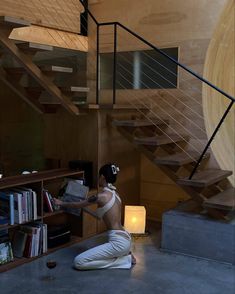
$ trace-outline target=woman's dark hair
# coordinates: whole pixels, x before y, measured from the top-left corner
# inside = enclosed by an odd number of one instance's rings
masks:
[[[99,176],[103,175],[104,176],[107,183],[111,183],[112,184],[116,182],[117,174],[119,170],[119,169],[115,164],[111,163],[107,164],[106,164],[101,167],[99,171]]]

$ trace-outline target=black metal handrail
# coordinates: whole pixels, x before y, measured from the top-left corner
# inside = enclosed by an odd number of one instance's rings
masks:
[[[212,84],[212,83],[199,75],[183,64],[179,62],[151,43],[124,25],[119,22],[105,22],[99,23],[94,16],[90,11],[84,4],[82,0],[79,0],[83,5],[86,10],[93,20],[97,25],[98,26],[106,26],[113,25],[115,29],[114,30],[114,35],[117,28],[117,26],[119,26],[128,32],[159,53],[188,72],[197,78],[211,87],[220,93],[234,102],[235,102],[235,97],[232,96],[221,89]]]
[[[114,50],[113,55],[114,53],[113,74],[113,102],[115,105],[116,99],[116,73],[117,51],[117,27],[120,27],[156,51],[166,58],[179,66],[192,75],[212,88],[227,98],[231,100],[231,101],[214,131],[210,138],[208,142],[189,177],[190,180],[195,173],[212,142],[217,133],[228,114],[235,102],[235,98],[221,89],[212,84],[212,83],[196,73],[186,66],[173,58],[151,43],[127,27],[119,22],[105,22],[99,23],[92,13],[91,13],[86,4],[84,6],[83,0],[79,0],[82,4],[87,12],[93,20],[97,26],[97,66],[96,70],[97,74],[96,79],[96,102],[98,105],[99,101],[99,50],[99,28],[102,26],[114,26]]]

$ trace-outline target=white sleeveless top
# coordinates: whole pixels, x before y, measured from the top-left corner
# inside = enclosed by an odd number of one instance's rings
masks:
[[[110,210],[113,206],[115,202],[116,198],[121,204],[121,200],[120,198],[117,194],[116,191],[107,187],[106,187],[102,190],[107,191],[108,191],[112,193],[112,197],[103,207],[99,207],[96,209],[96,213],[97,217],[101,219],[102,217],[103,219],[104,214]]]

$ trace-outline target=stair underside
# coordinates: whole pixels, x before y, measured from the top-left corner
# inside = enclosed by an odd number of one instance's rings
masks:
[[[13,28],[23,27],[30,26],[30,22],[26,21],[26,20],[13,17],[9,16],[0,16],[0,25],[3,26],[1,25]]]
[[[197,187],[206,187],[216,183],[226,178],[231,175],[232,175],[232,171],[221,170],[217,169],[210,169],[202,171],[196,173],[192,178],[190,181],[188,178],[178,179],[177,182],[179,185],[183,185]]]
[[[45,51],[53,51],[53,46],[42,44],[30,42],[20,42],[18,43],[16,42],[17,47],[22,50],[26,52],[30,52]]]
[[[47,73],[51,72],[58,73],[72,73],[73,71],[73,69],[72,68],[57,66],[51,65],[47,65],[45,66],[39,66],[42,72],[47,72]],[[9,67],[4,69],[10,74],[22,74],[27,73],[23,67],[13,67],[11,68]]]
[[[231,188],[229,189],[224,191],[206,200],[203,204],[204,207],[219,209],[223,210],[234,211],[235,209],[235,188]]]
[[[189,136],[184,134],[180,135],[172,134],[167,134],[169,135],[164,135],[151,137],[135,138],[134,141],[136,144],[145,145],[159,146],[169,144],[178,142],[183,141],[187,141],[189,138]]]
[[[73,68],[65,67],[58,66],[52,65],[48,65],[44,66],[40,66],[40,69],[44,72],[54,72],[67,73],[71,73],[73,72]]]
[[[183,152],[170,155],[158,157],[154,160],[155,163],[161,165],[171,165],[180,166],[194,162],[195,162],[199,159],[200,155],[198,152],[190,151],[186,151],[188,152]],[[210,154],[208,153],[206,153],[204,157],[204,159],[209,158]]]
[[[148,111],[148,108],[142,105],[136,105],[136,107],[132,106],[134,105],[128,104],[98,104],[88,103],[82,107],[83,109],[94,110],[136,110],[136,108],[137,106],[139,110],[146,111]]]
[[[139,127],[152,126],[162,124],[165,122],[166,126],[167,124],[167,122],[158,120],[160,121],[158,121],[140,120],[113,120],[112,122],[113,126],[133,127]]]
[[[84,92],[86,93],[90,91],[91,90],[87,87],[73,86],[69,87],[63,88],[61,90],[64,92]]]

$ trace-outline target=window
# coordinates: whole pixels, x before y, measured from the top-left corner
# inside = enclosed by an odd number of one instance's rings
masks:
[[[145,50],[139,51],[118,52],[117,56],[116,89],[144,89],[177,88],[177,64],[176,64],[161,54],[153,50]],[[112,89],[113,85],[113,53],[102,53],[100,56],[100,83],[101,89]],[[161,50],[168,55],[178,61],[178,48],[166,48]]]

